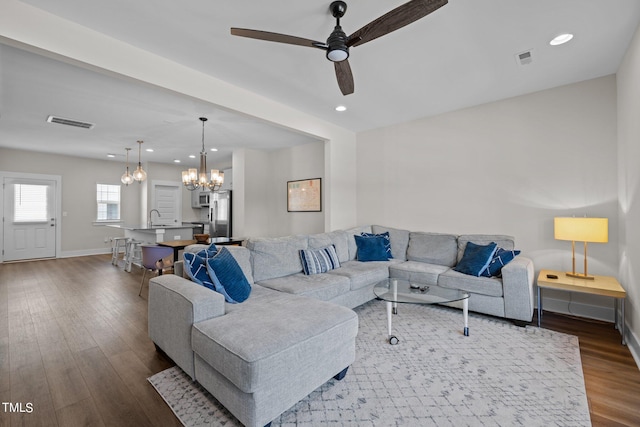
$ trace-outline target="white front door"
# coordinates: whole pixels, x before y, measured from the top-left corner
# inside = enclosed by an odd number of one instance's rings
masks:
[[[3,177],[4,188],[3,261],[23,260],[41,258],[50,258],[56,256],[56,199],[57,193],[56,188],[57,182],[53,180],[33,178]]]
[[[171,225],[178,226],[182,225],[182,207],[181,198],[182,196],[180,184],[176,184],[164,182],[154,182],[153,187],[154,198],[153,207],[159,211],[160,215],[158,218],[154,212],[152,220],[154,224]]]

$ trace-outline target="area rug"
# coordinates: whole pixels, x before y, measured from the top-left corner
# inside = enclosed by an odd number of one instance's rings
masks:
[[[273,421],[273,426],[491,426],[591,426],[577,337],[534,327],[518,327],[507,321],[474,314],[469,317],[470,337],[463,336],[462,311],[445,307],[400,304],[398,313],[393,320],[393,331],[400,341],[398,345],[389,345],[387,341],[385,302],[372,301],[355,309],[360,321],[355,361],[342,381],[332,379]],[[151,383],[185,426],[242,426],[239,422],[209,394],[176,366],[148,378]]]

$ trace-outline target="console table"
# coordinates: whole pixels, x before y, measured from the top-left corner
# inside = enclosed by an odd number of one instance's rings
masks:
[[[621,315],[621,324],[622,344],[626,345],[625,336],[625,304],[626,292],[615,278],[610,276],[594,276],[594,280],[588,279],[576,278],[567,276],[566,273],[552,270],[541,270],[538,277],[537,282],[538,316],[538,328],[541,324],[542,312],[542,306],[541,289],[544,288],[606,296],[614,298],[614,327],[618,328],[618,308],[620,305]]]

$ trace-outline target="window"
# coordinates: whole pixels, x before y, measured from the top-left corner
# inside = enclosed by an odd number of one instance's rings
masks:
[[[48,221],[48,187],[44,185],[18,184],[14,184],[14,222],[44,222]]]
[[[97,221],[120,221],[120,185],[97,184]]]

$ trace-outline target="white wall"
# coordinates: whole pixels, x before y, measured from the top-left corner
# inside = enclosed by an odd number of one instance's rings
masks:
[[[628,340],[628,344],[638,362],[640,359],[640,214],[640,169],[638,165],[640,157],[640,122],[638,118],[640,114],[640,48],[640,29],[632,41],[617,75],[618,87],[618,171],[620,233],[619,270],[621,281],[627,293],[626,307],[627,311],[626,321],[632,338]]]
[[[286,182],[292,180],[323,177],[325,166],[323,142],[319,142],[270,152],[243,149],[234,151],[233,159],[234,181],[233,201],[234,205],[233,226],[234,237],[253,237],[280,236],[307,233],[319,233],[324,231],[325,219],[324,206],[323,212],[311,213],[287,213]]]
[[[589,245],[589,271],[593,274],[618,275],[618,237],[616,126],[616,81],[614,75],[601,78],[359,134],[357,142],[357,215],[359,224],[375,223],[412,230],[459,233],[501,233],[515,236],[517,247],[534,260],[536,268],[571,270],[571,244],[553,239],[553,217],[567,215],[608,216],[610,223],[609,243]],[[611,299],[547,292],[555,300],[545,307],[561,311],[585,310],[594,317],[613,319]]]
[[[323,199],[326,193],[324,174],[325,161],[324,154],[324,143],[317,142],[270,153],[271,172],[274,176],[273,187],[276,191],[275,197],[271,198],[271,204],[269,208],[272,216],[270,235],[277,236],[300,234],[322,233],[324,229],[326,207],[323,200],[322,207],[322,212],[287,212],[287,181],[316,178],[321,178],[323,186]]]

